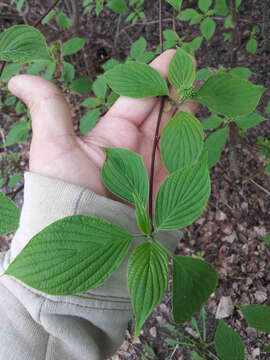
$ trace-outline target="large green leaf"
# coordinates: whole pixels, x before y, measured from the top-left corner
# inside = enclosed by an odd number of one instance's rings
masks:
[[[215,338],[215,347],[218,354],[221,360],[245,360],[245,348],[243,343],[240,337],[236,332],[226,325],[224,321],[220,319],[216,333]]]
[[[211,110],[217,113],[232,117],[250,114],[257,106],[262,95],[265,89],[261,86],[255,86],[250,82],[223,72],[209,78],[203,86],[199,90],[197,93],[197,100],[202,104],[207,106]]]
[[[5,61],[21,62],[23,63],[32,61],[43,60],[50,60],[50,56],[45,39],[39,31],[33,27],[25,25],[16,25],[6,30],[0,34],[0,60]]]
[[[248,305],[246,306],[241,306],[240,309],[249,325],[257,330],[262,331],[268,333],[270,333],[270,308],[269,306],[259,305]]]
[[[67,56],[72,55],[78,52],[84,47],[86,43],[86,39],[81,38],[77,37],[75,37],[68,40],[63,44],[62,51],[63,56]]]
[[[171,61],[169,66],[168,77],[170,83],[179,93],[183,89],[191,88],[195,79],[195,66],[191,56],[183,50],[179,48],[176,52]]]
[[[216,165],[219,160],[220,160],[221,154],[226,143],[228,135],[228,131],[227,127],[225,127],[214,132],[209,136],[205,142],[204,149],[204,150],[208,152],[208,165],[209,169],[210,169]]]
[[[217,274],[214,268],[208,263],[204,261],[190,257],[174,256],[173,259],[173,316],[176,323],[183,323],[191,318],[192,314],[195,312],[199,312],[203,304],[215,290],[217,283]]]
[[[165,252],[157,244],[148,242],[138,246],[132,254],[129,260],[128,267],[128,286],[132,304],[134,310],[136,321],[135,338],[139,335],[140,330],[144,323],[151,313],[161,300],[167,288],[169,275],[168,260]]]
[[[156,226],[158,230],[170,230],[183,228],[193,223],[202,213],[207,203],[210,193],[210,181],[207,163],[207,159],[205,159],[197,164],[177,171],[171,174],[163,183],[159,189],[156,200],[155,213]]]
[[[36,235],[32,239],[24,249],[11,264],[6,272],[7,275],[13,276],[28,285],[38,290],[54,295],[70,295],[86,291],[92,288],[95,288],[105,282],[119,266],[127,253],[132,241],[131,235],[124,230],[102,219],[80,215],[75,215],[55,222]]]
[[[10,199],[0,192],[0,235],[4,235],[10,233],[18,229],[19,224],[20,212],[15,203]]]
[[[147,211],[146,207],[145,207],[140,199],[134,192],[133,194],[134,200],[136,207],[136,217],[138,226],[142,232],[143,233],[147,235],[149,235],[152,231],[152,225],[151,220]]]
[[[148,191],[148,176],[142,160],[141,156],[126,149],[118,148],[106,148],[107,157],[102,170],[102,178],[105,185],[112,193],[129,202],[134,203],[133,193],[141,199],[143,205],[147,205]]]
[[[162,132],[161,141],[161,152],[162,160],[169,172],[172,172],[184,167],[191,165],[198,159],[203,147],[203,139],[204,137],[202,125],[195,117],[188,113],[182,112],[178,112],[166,126]]]
[[[126,63],[118,65],[113,68],[105,73],[105,78],[109,85],[112,89],[117,94],[134,98],[143,98],[166,95],[169,95],[169,91],[166,82],[162,77],[156,70],[145,64],[141,63],[131,62]]]

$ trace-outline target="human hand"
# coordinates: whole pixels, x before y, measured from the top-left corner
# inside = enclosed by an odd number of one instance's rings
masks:
[[[88,188],[98,194],[110,197],[110,193],[103,184],[101,176],[101,169],[106,158],[103,147],[122,147],[141,154],[149,175],[150,171],[152,147],[160,105],[160,99],[154,98],[140,100],[121,97],[101,119],[92,131],[82,138],[76,136],[73,128],[71,111],[61,91],[54,85],[48,81],[39,77],[27,75],[19,75],[12,78],[9,83],[9,90],[27,105],[31,113],[33,130],[33,136],[30,151],[30,171],[51,177],[57,178],[81,187]],[[168,50],[154,60],[151,65],[167,79],[169,64],[175,52],[174,50]],[[154,194],[168,174],[162,163],[160,153],[158,148],[156,156],[154,184]],[[162,129],[176,111],[174,107],[167,105],[163,114],[161,128]],[[188,103],[182,106],[183,111],[195,112],[196,104]]]

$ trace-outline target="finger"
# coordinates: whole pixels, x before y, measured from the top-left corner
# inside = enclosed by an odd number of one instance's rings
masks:
[[[19,75],[12,78],[9,82],[8,86],[11,93],[23,101],[27,106],[29,108],[32,120],[33,134],[36,138],[43,139],[53,138],[66,135],[74,135],[71,112],[62,92],[54,85],[48,81],[38,76],[23,75]]]
[[[112,117],[117,118],[121,118],[132,123],[136,126],[139,127],[143,122],[151,113],[153,109],[159,100],[156,96],[148,99],[133,99],[125,97],[120,97],[116,103],[111,108],[103,119],[103,121],[109,121]],[[168,50],[156,58],[156,59],[149,65],[155,69],[167,80],[168,74],[168,70],[170,62],[175,53],[175,50]]]

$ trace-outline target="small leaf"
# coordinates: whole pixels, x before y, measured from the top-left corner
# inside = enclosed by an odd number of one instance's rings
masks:
[[[104,76],[99,76],[96,80],[93,85],[93,91],[95,95],[99,98],[103,98],[103,100],[106,96],[107,90],[107,84],[105,79]]]
[[[93,129],[100,117],[100,111],[97,109],[93,109],[95,110],[88,111],[83,117],[80,123],[80,134],[83,135],[87,134],[89,132]]]
[[[6,64],[3,70],[2,74],[0,78],[0,80],[5,82],[9,81],[12,77],[20,73],[20,72],[24,67],[24,65],[19,63],[13,63],[9,64]]]
[[[250,114],[257,106],[263,93],[266,90],[261,86],[256,86],[247,80],[243,80],[229,74],[223,72],[209,78],[203,86],[199,90],[197,93],[197,100],[214,112],[231,117]]]
[[[82,103],[81,106],[88,108],[95,108],[103,104],[104,104],[104,99],[100,98],[87,98],[89,99],[85,99]]]
[[[72,91],[76,93],[85,94],[90,93],[92,88],[92,81],[87,77],[81,77],[72,81],[71,86]]]
[[[228,130],[226,126],[225,128],[217,130],[210,135],[205,142],[204,149],[204,151],[207,151],[208,155],[208,165],[209,169],[210,169],[215,166],[220,159],[221,154],[226,143],[228,135]]]
[[[112,193],[129,202],[134,203],[133,192],[141,200],[144,206],[147,204],[148,192],[148,176],[142,160],[141,156],[126,149],[118,148],[106,148],[107,157],[102,170],[102,178],[105,185]]]
[[[14,202],[10,199],[0,192],[0,235],[4,235],[12,232],[16,230],[19,226],[20,211],[19,210]]]
[[[234,120],[238,127],[239,127],[244,131],[254,127],[263,122],[264,120],[261,115],[260,115],[256,113],[251,113],[253,114],[245,115],[240,117],[236,117]]]
[[[198,5],[200,10],[204,13],[206,13],[209,9],[212,3],[212,0],[199,0]]]
[[[151,220],[144,205],[142,203],[139,197],[134,193],[133,192],[134,202],[136,206],[136,215],[137,223],[139,227],[142,232],[143,233],[147,235],[151,234],[152,230],[152,225]]]
[[[65,13],[61,12],[59,12],[56,16],[56,21],[60,28],[67,29],[69,29],[71,26],[71,21]]]
[[[84,292],[97,287],[105,282],[120,265],[128,251],[132,241],[131,235],[124,230],[102,219],[80,215],[75,215],[57,221],[47,227],[35,236],[31,240],[11,264],[5,274],[10,275],[20,280],[31,287],[43,292],[53,295],[70,295]]]
[[[270,234],[268,234],[262,237],[262,238],[266,243],[270,244]]]
[[[270,100],[267,104],[265,111],[265,114],[268,115],[270,114]]]
[[[29,135],[29,126],[27,122],[25,121],[18,121],[13,124],[6,138],[5,142],[5,146],[10,146],[18,142],[22,142],[27,140]]]
[[[85,45],[87,40],[82,38],[76,37],[70,39],[63,44],[62,50],[62,54],[63,56],[67,56],[75,54],[81,50]]]
[[[107,7],[111,9],[113,11],[118,14],[121,14],[129,10],[128,9],[128,8],[125,0],[110,0],[107,5]]]
[[[218,16],[225,16],[227,15],[229,11],[226,0],[216,0],[216,2],[214,10],[214,14]]]
[[[107,82],[114,92],[120,95],[136,98],[143,98],[166,95],[169,95],[169,91],[166,82],[162,77],[156,70],[145,64],[133,62],[129,62],[123,65],[118,65],[113,68],[105,73],[105,78]]]
[[[167,288],[169,272],[167,255],[156,243],[145,243],[138,246],[132,254],[129,260],[128,267],[128,287],[136,320],[135,339],[139,334],[140,330],[146,320],[161,300]]]
[[[202,81],[201,80],[205,81],[209,79],[213,74],[211,70],[207,68],[203,68],[205,69],[200,69],[196,74],[196,78],[194,78],[198,81]]]
[[[50,57],[47,45],[44,37],[38,30],[33,27],[25,25],[16,25],[9,28],[0,34],[0,60],[5,61],[10,61],[24,63],[32,61],[43,60],[50,60]]]
[[[202,125],[195,117],[188,113],[182,112],[178,112],[166,126],[162,132],[160,145],[161,147],[161,152],[162,160],[167,169],[170,173],[179,169],[193,164],[198,159],[203,147],[203,139],[204,137]]]
[[[136,41],[132,44],[130,52],[130,56],[135,60],[137,60],[145,53],[147,45],[146,40],[142,37]]]
[[[237,67],[233,68],[230,72],[231,75],[237,76],[242,79],[247,79],[251,77],[252,73],[253,72],[249,69],[245,67]]]
[[[204,120],[202,124],[205,131],[206,130],[212,130],[222,125],[223,123],[222,119],[216,115],[212,115]],[[209,159],[209,149],[208,151],[208,161]]]
[[[177,18],[179,18],[179,20],[186,21],[191,21],[193,17],[194,18],[195,18],[199,15],[197,11],[191,8],[189,8],[184,10],[183,10]]]
[[[23,177],[19,174],[15,174],[11,176],[10,177],[8,183],[8,187],[11,188],[12,188],[20,182],[21,182],[22,178]]]
[[[159,189],[156,200],[155,215],[157,230],[170,230],[183,228],[193,223],[202,213],[207,203],[210,193],[210,180],[208,171],[207,162],[205,159],[198,164],[177,171],[171,174],[163,183]]]
[[[182,6],[183,0],[166,0],[168,4],[169,3],[177,12],[180,12]]]
[[[257,50],[258,46],[258,44],[257,40],[256,40],[253,38],[252,38],[247,42],[246,47],[247,52],[251,54],[255,54]]]
[[[168,78],[171,85],[180,93],[181,89],[188,88],[192,86],[195,79],[195,66],[191,56],[183,50],[179,48],[176,52],[171,61],[169,67]]]
[[[53,8],[48,14],[42,21],[42,23],[41,21],[42,25],[44,25],[48,23],[52,20],[55,15],[55,11]]]
[[[243,343],[240,337],[236,332],[226,325],[224,321],[220,319],[218,326],[215,337],[215,347],[218,354],[221,360],[245,360],[245,348]]]
[[[215,32],[216,26],[216,25],[215,21],[208,17],[209,18],[204,19],[200,26],[200,29],[202,34],[206,39],[208,41],[212,38]]]
[[[194,312],[199,312],[203,304],[216,289],[217,281],[217,274],[214,268],[206,262],[196,258],[179,256],[173,256],[173,316],[176,323],[183,323],[188,320],[189,320]]]
[[[270,333],[270,307],[263,305],[249,305],[245,306],[241,306],[240,309],[243,314],[245,319],[248,323],[248,325],[258,330],[263,332]]]
[[[60,80],[61,81],[62,81],[66,84],[68,84],[74,79],[75,75],[75,71],[74,67],[71,63],[65,62],[63,62],[62,69],[62,74]]]

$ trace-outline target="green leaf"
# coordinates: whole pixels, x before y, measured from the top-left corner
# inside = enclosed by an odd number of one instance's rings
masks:
[[[81,106],[88,108],[95,108],[103,104],[104,104],[104,99],[100,98],[87,98],[89,99],[85,99],[82,103]]]
[[[249,79],[251,76],[252,75],[252,71],[249,69],[245,67],[237,67],[233,68],[230,72],[230,74],[238,77],[242,79]]]
[[[202,43],[203,39],[203,37],[201,36],[199,36],[195,38],[190,42],[188,43],[182,43],[182,49],[189,53],[189,54],[194,55],[194,54],[200,47]]]
[[[99,98],[101,98],[105,99],[107,91],[107,84],[105,79],[104,76],[99,76],[96,80],[93,85],[93,91],[95,95]]]
[[[54,62],[50,62],[48,65],[44,75],[44,79],[45,78],[48,80],[52,80],[54,74],[56,69],[56,63]]]
[[[270,100],[267,105],[265,110],[265,114],[268,115],[270,114]]]
[[[218,326],[215,337],[215,347],[218,354],[221,360],[245,360],[245,348],[243,343],[240,337],[236,332],[226,325],[224,321],[220,319]]]
[[[87,77],[81,77],[72,81],[71,86],[72,91],[76,93],[85,94],[90,93],[92,88],[92,81]]]
[[[221,118],[216,115],[212,115],[204,120],[202,124],[205,131],[206,130],[212,130],[222,125],[223,122]],[[208,160],[209,158],[209,152],[208,154]]]
[[[224,73],[220,73],[211,77],[210,77],[197,93],[197,100],[214,112],[231,117],[250,114],[257,106],[263,93],[266,90],[261,86],[256,86],[247,80],[243,80],[229,74]]]
[[[7,82],[14,76],[20,73],[20,72],[24,67],[24,65],[23,64],[13,63],[11,64],[6,64],[3,71],[1,76],[0,79],[2,81]]]
[[[207,162],[205,159],[197,164],[177,171],[171,174],[163,183],[159,189],[156,200],[155,211],[155,217],[157,230],[170,230],[183,228],[193,223],[202,213],[207,203],[210,193],[210,180],[208,171]]]
[[[263,347],[263,351],[269,353],[270,351],[270,345],[266,345]]]
[[[139,197],[134,193],[133,192],[134,202],[136,206],[136,217],[138,226],[142,232],[143,233],[147,235],[151,234],[152,230],[152,225],[151,220],[148,213],[147,212],[146,208],[143,204]]]
[[[137,60],[145,53],[147,45],[146,40],[142,37],[136,41],[132,44],[130,52],[130,56],[135,60]]]
[[[80,134],[83,135],[84,135],[91,131],[94,127],[98,121],[100,117],[100,113],[99,109],[93,109],[95,110],[88,111],[83,117],[80,123]]]
[[[113,11],[118,14],[124,13],[124,12],[128,11],[128,8],[125,0],[110,0],[107,5],[107,7],[111,9]]]
[[[192,86],[195,79],[195,67],[194,62],[192,58],[188,53],[183,50],[179,48],[176,52],[171,61],[169,66],[168,77],[170,83],[179,93],[183,89],[189,88]]]
[[[124,230],[102,219],[80,215],[75,215],[57,221],[47,227],[35,236],[31,240],[24,249],[11,264],[7,270],[5,275],[10,275],[20,280],[31,287],[43,292],[54,295],[70,295],[84,292],[97,287],[105,282],[120,265],[128,251],[132,241],[131,235]]]
[[[44,25],[48,23],[52,20],[55,15],[55,11],[53,8],[48,14],[42,21],[42,25]]]
[[[166,82],[162,77],[156,70],[145,64],[133,62],[128,62],[128,63],[115,66],[112,70],[107,71],[105,74],[105,78],[107,82],[114,92],[120,95],[136,98],[143,98],[166,95],[169,95],[169,91]]]
[[[38,30],[33,27],[25,25],[16,25],[9,28],[0,34],[0,60],[5,61],[11,61],[15,62],[24,63],[32,61],[45,60],[50,60],[50,57],[47,45],[44,37]]]
[[[268,234],[262,237],[262,238],[266,243],[270,244],[270,234]]]
[[[75,71],[74,67],[71,63],[65,62],[63,62],[62,67],[62,74],[60,80],[61,81],[62,81],[66,84],[68,84],[74,79],[75,75]]]
[[[85,39],[77,37],[75,37],[70,39],[63,44],[62,50],[62,54],[63,56],[67,56],[75,54],[81,50],[85,45],[87,41]]]
[[[207,13],[207,12],[209,9],[212,3],[212,0],[199,0],[198,4],[199,8],[203,13]]]
[[[179,169],[193,164],[200,156],[203,146],[204,135],[202,125],[195,117],[188,113],[182,112],[178,112],[166,126],[162,132],[160,145],[161,147],[161,152],[162,160],[167,169],[170,173]]]
[[[186,9],[182,11],[181,12],[179,16],[178,15],[179,20],[184,21],[191,21],[193,17],[194,18],[195,18],[199,15],[197,11],[193,9],[189,8],[187,9]]]
[[[183,323],[188,320],[189,320],[194,312],[199,312],[203,304],[216,289],[217,281],[217,274],[214,268],[206,262],[196,258],[179,256],[173,256],[173,317],[176,323]]]
[[[256,40],[253,38],[252,38],[247,42],[246,47],[247,52],[251,54],[255,54],[257,50],[258,46],[258,44],[257,40]]]
[[[180,12],[182,6],[183,0],[166,0],[168,4],[169,3],[177,12]]]
[[[56,16],[56,21],[60,28],[65,29],[69,29],[71,26],[71,21],[65,13],[61,12],[59,12]]]
[[[194,78],[198,81],[202,81],[200,80],[207,81],[213,74],[211,70],[207,68],[203,68],[205,69],[200,69],[196,74],[196,78]]]
[[[2,193],[0,191],[0,235],[4,235],[10,233],[18,229],[19,224],[20,212],[15,203],[7,197]]]
[[[248,323],[248,325],[258,330],[263,332],[270,333],[270,307],[263,305],[249,305],[245,306],[241,306],[240,309],[243,314],[245,319]]]
[[[163,32],[164,40],[163,44],[164,50],[167,50],[174,47],[178,44],[179,44],[180,40],[180,39],[177,33],[173,30],[164,30]]]
[[[8,96],[4,103],[6,107],[7,106],[10,106],[15,105],[16,101],[16,97],[14,96]]]
[[[103,71],[108,71],[114,68],[115,67],[120,64],[119,61],[113,58],[110,59],[103,64],[102,67],[105,70]]]
[[[6,138],[5,142],[5,146],[10,146],[18,142],[22,142],[27,140],[29,135],[29,126],[27,122],[25,121],[18,121],[13,124]]]
[[[102,170],[102,178],[105,185],[113,194],[131,203],[134,203],[133,192],[141,200],[144,206],[147,204],[148,194],[148,176],[142,160],[141,156],[126,149],[118,148],[106,148],[107,157]]]
[[[135,337],[137,337],[145,321],[160,302],[167,288],[169,275],[168,260],[165,252],[156,243],[145,243],[138,246],[132,254],[129,260],[128,267],[128,287],[131,298],[132,305],[134,310],[136,320]]]
[[[41,71],[45,70],[45,69],[50,62],[51,61],[46,60],[44,61],[40,61],[32,63],[27,69],[27,73],[31,75],[36,75],[40,74]]]
[[[208,41],[212,38],[215,32],[216,26],[216,25],[215,21],[208,17],[209,18],[204,19],[200,26],[200,29],[202,34],[206,39]]]
[[[226,0],[216,0],[216,2],[214,10],[214,14],[218,16],[225,16],[227,15],[229,11]]]
[[[206,359],[202,357],[195,351],[191,351],[189,355],[190,355],[192,360],[204,360]]]
[[[240,117],[236,117],[234,120],[238,127],[245,131],[246,130],[254,127],[259,124],[263,122],[264,120],[261,115],[260,115],[256,113],[251,113],[253,114],[245,115]]]
[[[96,0],[96,15],[99,16],[104,7],[104,0]]]
[[[217,130],[210,135],[205,142],[204,148],[205,149],[203,150],[208,152],[208,165],[209,169],[210,169],[215,166],[220,159],[221,155],[222,152],[227,140],[228,134],[228,130],[226,126],[225,128]]]
[[[8,183],[8,187],[11,188],[12,188],[18,184],[20,181],[21,183],[22,177],[20,174],[15,174],[11,176],[10,177]]]

